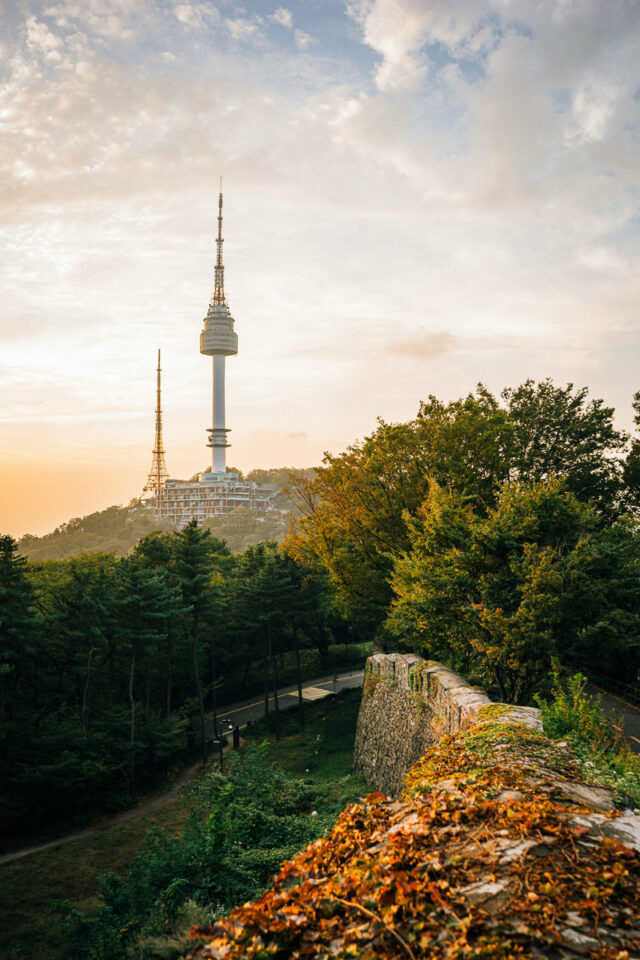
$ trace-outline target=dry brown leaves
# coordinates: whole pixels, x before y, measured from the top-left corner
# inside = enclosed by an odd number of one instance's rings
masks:
[[[404,801],[396,802],[375,793],[343,812],[333,831],[284,865],[272,888],[254,903],[241,906],[212,927],[191,932],[207,941],[194,950],[193,958],[220,960],[283,958],[452,958],[593,957],[622,960],[640,956],[640,855],[617,841],[593,834],[575,818],[593,811],[557,796],[544,760],[545,738],[537,734],[533,747],[528,734],[511,728],[487,726],[484,731],[461,734],[438,745],[410,773]]]

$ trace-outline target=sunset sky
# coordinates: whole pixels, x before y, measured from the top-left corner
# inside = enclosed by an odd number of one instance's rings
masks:
[[[449,400],[483,382],[496,391],[530,377],[585,384],[617,409],[620,426],[631,426],[631,395],[640,388],[639,257],[640,6],[636,0],[342,0],[175,2],[171,0],[11,0],[0,5],[0,533],[44,533],[68,519],[138,496],[151,463],[156,351],[163,351],[166,462],[171,476],[185,478],[207,465],[206,429],[210,424],[211,361],[199,354],[198,339],[212,288],[218,177],[224,175],[226,288],[239,339],[239,354],[227,364],[227,423],[232,429],[228,463],[243,468],[317,464],[326,449],[337,452],[375,427],[375,418],[408,419],[430,392]]]

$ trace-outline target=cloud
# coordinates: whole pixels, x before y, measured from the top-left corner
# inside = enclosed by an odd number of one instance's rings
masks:
[[[298,29],[294,30],[294,36],[297,47],[302,50],[307,50],[309,46],[313,43],[313,38],[308,34]]]
[[[26,20],[27,42],[27,47],[31,52],[37,56],[41,56],[46,60],[50,62],[56,62],[60,61],[61,57],[59,50],[60,44],[60,39],[53,34],[43,22],[39,22],[35,16],[31,16]]]
[[[274,14],[270,15],[268,19],[288,29],[293,29],[293,19],[291,11],[282,7],[280,7],[275,10]]]
[[[573,116],[575,123],[573,130],[567,131],[566,138],[567,142],[571,144],[593,143],[603,140],[606,132],[607,126],[613,115],[616,101],[618,97],[618,91],[615,86],[609,84],[601,79],[598,81],[588,78],[576,88],[573,100]]]
[[[245,18],[237,18],[235,19],[227,18],[224,23],[232,38],[237,41],[251,41],[256,39],[260,36],[261,18],[256,18],[252,20]]]
[[[96,37],[111,40],[129,40],[135,35],[131,26],[131,22],[138,14],[145,19],[145,14],[151,19],[153,4],[148,0],[109,0],[108,4],[100,0],[61,0],[61,2],[47,6],[44,11],[45,16],[54,20],[57,27],[67,30],[81,28],[87,30]]]
[[[211,24],[220,22],[220,14],[216,8],[207,3],[182,3],[173,6],[173,14],[178,21],[192,30],[199,30],[208,29]]]
[[[449,333],[445,331],[438,332],[422,331],[416,331],[413,335],[394,337],[376,351],[378,355],[385,355],[406,361],[421,362],[435,358],[452,351],[456,345],[455,338]]]

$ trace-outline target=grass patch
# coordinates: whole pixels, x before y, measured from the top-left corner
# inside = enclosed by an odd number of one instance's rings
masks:
[[[179,798],[160,810],[85,838],[5,864],[0,864],[0,955],[7,960],[29,957],[35,944],[47,945],[39,952],[49,960],[61,956],[48,941],[50,933],[58,926],[58,916],[54,909],[54,902],[68,899],[83,913],[97,907],[98,876],[110,871],[122,872],[143,843],[151,828],[161,829],[172,836],[178,836],[187,821],[189,810],[183,798]]]
[[[67,900],[81,915],[92,916],[100,906],[98,877],[112,872],[131,886],[130,864],[137,859],[141,890],[149,879],[145,872],[157,854],[158,844],[147,839],[152,828],[179,845],[188,837],[194,849],[202,847],[202,805],[220,803],[227,778],[216,784],[215,763],[211,763],[211,774],[201,777],[195,787],[161,810],[86,838],[0,866],[0,954],[4,960],[20,960],[36,954],[51,960],[63,960],[70,955],[93,957],[96,953],[80,953],[60,935],[60,917],[54,908],[55,901]],[[254,725],[246,734],[245,757],[267,739],[263,750],[269,763],[278,764],[288,782],[280,781],[287,796],[294,790],[296,811],[290,832],[273,851],[256,851],[256,875],[267,868],[273,873],[269,858],[292,855],[301,836],[304,842],[323,832],[349,800],[367,791],[365,782],[352,774],[352,750],[361,691],[353,690],[305,706],[305,727],[300,730],[293,712],[282,715],[282,734],[279,743],[263,724]],[[130,950],[126,943],[116,951],[106,946],[103,960],[122,960],[126,957],[178,957],[184,946],[182,933],[191,920],[202,920],[206,891],[172,914],[165,895],[165,911],[171,914],[166,933],[154,927],[149,933],[140,922],[140,938]],[[210,914],[229,906],[212,889]],[[216,836],[207,835],[213,846],[201,852],[203,857],[210,856],[213,871]],[[189,858],[183,862],[183,876],[189,879]],[[237,883],[250,883],[245,875]],[[236,801],[243,819],[242,804]]]
[[[334,697],[330,696],[320,701],[306,702],[304,707],[305,725],[300,729],[295,707],[281,715],[281,733],[279,742],[275,740],[272,715],[268,728],[263,720],[243,732],[248,744],[268,740],[267,754],[270,761],[277,763],[293,776],[304,780],[315,781],[336,781],[349,775],[359,788],[366,789],[364,779],[352,775],[353,748],[361,691],[357,689],[343,691]]]

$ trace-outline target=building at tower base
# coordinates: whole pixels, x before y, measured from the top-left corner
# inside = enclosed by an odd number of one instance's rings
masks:
[[[278,490],[257,485],[249,481],[239,479],[237,474],[227,473],[224,479],[211,472],[198,474],[198,479],[193,481],[167,480],[155,499],[156,516],[179,527],[183,527],[192,520],[200,522],[212,517],[224,517],[237,508],[245,508],[257,511],[266,511],[274,508]]]

